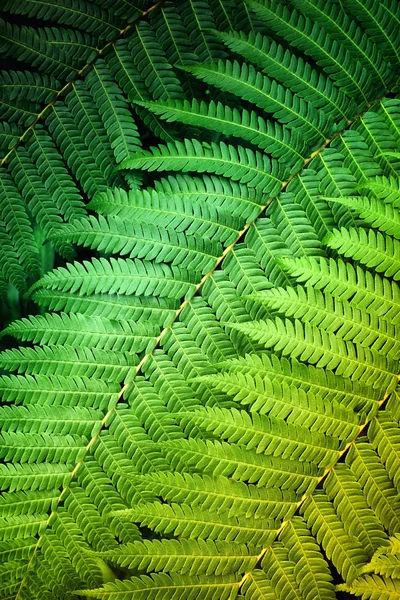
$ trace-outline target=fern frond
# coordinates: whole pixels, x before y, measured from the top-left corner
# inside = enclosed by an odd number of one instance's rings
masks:
[[[297,170],[304,160],[302,153],[305,145],[296,135],[295,131],[290,132],[279,124],[265,120],[253,111],[233,109],[220,103],[199,103],[195,98],[191,103],[187,100],[181,101],[171,101],[165,104],[157,103],[141,103],[150,111],[161,116],[162,119],[173,122],[177,121],[185,124],[204,128],[222,133],[226,136],[231,136],[248,141],[267,153],[285,163],[293,164],[293,171]]]
[[[55,238],[54,245],[60,254],[68,257],[72,257],[72,249],[70,245],[61,242],[57,240],[57,235],[61,229],[63,223],[59,210],[42,181],[38,173],[35,165],[29,156],[25,148],[19,147],[17,152],[14,152],[13,158],[10,162],[11,173],[14,180],[22,197],[25,201],[30,212],[47,237],[53,234]]]
[[[140,425],[143,426],[148,433],[149,440],[152,440],[158,444],[169,440],[180,439],[184,436],[177,424],[177,420],[174,414],[172,414],[160,399],[152,385],[141,377],[137,377],[131,387],[127,395],[127,399]]]
[[[49,405],[76,406],[105,408],[119,390],[118,384],[82,377],[72,376],[38,375],[34,377],[29,375],[25,377],[13,375],[9,376],[3,375],[0,379],[0,388],[5,402],[22,403],[28,405],[34,403],[44,406]]]
[[[323,396],[327,402],[338,402],[358,412],[368,407],[372,412],[381,396],[379,392],[356,381],[352,381],[339,376],[330,371],[326,371],[300,362],[294,358],[288,359],[284,357],[280,358],[273,354],[272,355],[265,353],[249,354],[245,356],[216,365],[221,369],[238,374],[241,373],[250,375],[255,379],[259,378],[271,382],[277,381],[281,385],[295,386],[299,390],[309,391],[313,394]]]
[[[377,575],[385,576],[396,579],[399,579],[400,569],[400,563],[399,559],[397,555],[387,554],[389,555],[379,554],[379,549],[376,555],[373,556],[369,564],[364,567],[363,573],[373,573]]]
[[[266,576],[264,571],[260,569],[254,569],[249,575],[244,583],[243,590],[246,600],[276,600],[277,598],[270,581]]]
[[[21,559],[24,560],[29,558],[34,548],[37,540],[33,537],[28,537],[25,539],[17,539],[10,541],[0,543],[0,556],[2,560],[2,564],[8,561],[17,560]]]
[[[126,353],[114,352],[112,353],[94,348],[75,347],[64,344],[60,346],[46,346],[33,348],[23,347],[3,351],[0,355],[0,366],[9,371],[18,371],[18,373],[29,373],[45,375],[83,376],[92,377],[106,381],[121,382],[135,363],[134,357]]]
[[[398,149],[396,139],[388,128],[387,123],[387,119],[379,112],[368,111],[359,120],[355,127],[356,129],[368,143],[370,150],[385,176],[397,175],[400,164],[398,160],[390,159],[386,154],[389,152],[396,152]]]
[[[400,206],[400,186],[398,178],[394,177],[378,176],[364,183],[360,188],[363,189],[367,189],[373,192],[380,199],[384,202],[392,205],[397,208]]]
[[[358,132],[354,126],[350,129],[345,131],[342,136],[339,136],[332,141],[332,147],[340,153],[344,158],[343,166],[350,171],[359,183],[360,187],[369,180],[382,174],[382,168],[374,156],[371,148],[359,131]]]
[[[255,0],[246,0],[251,7],[265,22],[267,26],[279,36],[284,38],[291,45],[312,58],[350,97],[355,99],[357,103],[366,102],[371,93],[370,75],[361,64],[353,59],[352,55],[323,29],[316,23],[293,8],[281,3],[277,4],[271,0],[263,0],[259,3]]]
[[[299,320],[292,323],[289,319],[283,320],[277,318],[273,320],[262,321],[245,324],[228,324],[233,328],[243,332],[254,340],[261,343],[267,348],[273,348],[285,355],[290,355],[324,368],[335,370],[337,374],[359,380],[364,383],[385,389],[393,389],[396,377],[396,368],[393,361],[386,359],[375,351],[357,345],[349,341],[345,342],[334,335],[321,330],[307,323],[303,325]]]
[[[22,465],[4,464],[0,464],[0,479],[3,490],[8,490],[12,492],[16,490],[38,490],[43,491],[56,489],[69,482],[71,470],[71,465],[45,463],[33,464],[26,463]],[[47,520],[48,514],[39,519],[32,517],[28,519],[25,514],[15,518],[15,523],[29,523],[29,521],[35,524],[27,535],[35,535],[40,527]],[[13,539],[13,531],[10,535],[1,529],[5,539]],[[10,526],[13,526],[13,522],[9,522]]]
[[[398,530],[398,525],[400,518],[400,512],[395,497],[397,493],[382,463],[372,445],[364,439],[360,439],[357,443],[353,445],[346,458],[346,462],[362,487],[364,495],[368,504],[391,535]]]
[[[9,280],[20,292],[24,292],[26,287],[25,280],[25,275],[24,271],[19,263],[19,257],[13,245],[9,234],[1,221],[0,222],[0,265],[2,277],[7,281]]]
[[[372,556],[375,550],[383,544],[385,544],[387,539],[384,528],[368,505],[363,495],[361,487],[356,481],[348,466],[339,463],[324,481],[324,489],[328,498],[332,501],[336,511],[343,523],[346,531],[350,538],[355,538],[360,542],[368,556]]]
[[[174,593],[174,600],[228,600],[232,593],[236,592],[239,585],[238,578],[231,575],[217,577],[211,576],[195,577],[161,574],[155,574],[151,577],[145,576],[112,582],[99,589],[78,590],[77,593],[90,597],[98,598],[102,600],[112,600],[117,594],[121,600],[140,600],[145,593],[149,600],[161,600],[165,593]]]
[[[259,33],[255,34],[247,34],[242,31],[233,31],[228,33],[222,32],[216,32],[217,36],[232,50],[250,61],[267,75],[277,80],[297,94],[316,108],[322,108],[328,114],[346,120],[350,114],[354,114],[355,104],[343,94],[341,90],[333,85],[327,77],[316,71],[300,57],[286,50],[283,46],[267,36],[263,36]]]
[[[180,10],[185,28],[189,34],[189,40],[200,62],[212,63],[217,58],[225,58],[225,51],[223,46],[213,33],[215,27],[215,23],[212,11],[209,5],[209,0],[183,0]]]
[[[327,233],[335,226],[335,222],[332,211],[329,205],[326,201],[321,199],[319,186],[321,182],[321,174],[317,172],[313,169],[309,167],[291,181],[287,187],[287,192],[293,195],[296,202],[302,207],[314,229],[316,235],[321,242]]]
[[[59,87],[57,80],[52,76],[41,73],[29,71],[11,71],[3,70],[0,74],[0,97],[15,101],[23,97],[25,101],[42,104],[46,104],[55,96],[58,91]]]
[[[101,216],[97,219],[92,216],[85,220],[78,220],[71,224],[64,227],[61,235],[67,240],[108,253],[127,255],[133,258],[143,258],[145,255],[148,261],[154,259],[156,263],[167,262],[185,269],[190,267],[194,271],[206,272],[215,265],[217,257],[223,252],[220,244],[195,234],[188,235],[167,228],[163,229],[150,224],[132,223],[115,216],[105,218]]]
[[[83,315],[78,313],[69,315],[65,313],[58,314],[48,313],[44,315],[16,321],[3,330],[3,334],[11,335],[23,341],[29,340],[35,342],[39,342],[44,345],[69,344],[76,348],[82,346],[107,350],[139,352],[144,350],[156,335],[157,329],[151,324],[136,324],[129,321],[115,320]]]
[[[18,133],[18,126],[14,123],[0,122],[0,156],[2,160],[10,148],[14,147],[19,138]]]
[[[76,262],[48,273],[31,287],[30,294],[42,288],[64,292],[77,293],[81,295],[102,294],[113,294],[163,297],[180,299],[193,290],[199,281],[199,277],[195,272],[182,270],[176,267],[170,267],[166,264],[155,264],[149,261],[144,261],[125,259],[109,259],[99,258],[92,261]]]
[[[22,14],[44,20],[53,21],[85,30],[90,33],[106,38],[117,34],[119,29],[116,24],[111,13],[85,0],[79,4],[79,9],[72,0],[62,0],[56,5],[46,0],[43,0],[39,3],[29,0],[23,5],[16,0],[7,0],[2,8],[12,14]]]
[[[292,0],[293,5],[311,18],[328,32],[331,37],[336,40],[345,48],[349,51],[352,57],[362,65],[365,70],[370,75],[372,84],[384,93],[389,88],[392,81],[392,74],[389,69],[389,65],[384,59],[376,45],[369,39],[358,23],[347,14],[341,6],[332,1],[324,2],[319,1],[311,3],[309,0]]]
[[[309,104],[273,80],[263,75],[252,66],[246,63],[240,64],[236,61],[232,62],[228,61],[224,62],[220,60],[216,65],[197,65],[193,67],[189,67],[185,69],[207,83],[232,94],[255,105],[267,113],[271,113],[274,117],[288,128],[293,129],[308,141],[308,147],[313,149],[324,141],[327,121],[327,115],[322,111],[318,111]]]
[[[0,513],[2,517],[16,516],[25,514],[30,515],[38,513],[44,514],[54,507],[57,501],[57,491],[34,491],[24,492],[26,491],[8,492],[2,494]],[[1,543],[1,552],[13,551],[12,541]],[[22,541],[17,538],[16,542]]]
[[[16,25],[7,23],[3,20],[0,20],[0,54],[7,54],[12,56],[17,60],[23,63],[31,65],[32,68],[37,68],[46,73],[62,79],[69,79],[76,74],[78,70],[62,60],[56,48],[52,48],[42,39],[37,35],[35,29],[24,25],[20,27]]]
[[[151,171],[180,171],[185,172],[192,171],[200,173],[207,172],[231,178],[235,181],[246,184],[250,187],[258,187],[260,191],[271,196],[275,195],[281,187],[287,170],[275,160],[271,160],[265,155],[241,146],[236,147],[222,142],[209,144],[187,139],[183,142],[170,143],[164,146],[153,147],[151,151],[144,151],[133,157],[127,159],[121,164],[121,168],[132,169],[145,169]]]
[[[140,472],[145,473],[168,470],[168,464],[161,453],[158,444],[153,440],[163,436],[167,439],[181,438],[181,433],[178,429],[173,415],[166,414],[167,411],[160,411],[158,406],[154,406],[154,398],[149,399],[153,401],[153,405],[147,405],[141,397],[139,403],[132,409],[122,409],[114,413],[108,422],[109,430],[117,444],[122,448],[128,459],[132,461]],[[154,423],[149,427],[148,434],[143,426],[150,423],[149,415],[154,416]]]
[[[319,547],[310,533],[302,518],[298,517],[294,517],[290,523],[285,528],[280,536],[280,540],[288,550],[288,559],[295,565],[293,571],[294,577],[300,589],[301,594],[305,599],[314,600],[335,600],[334,588],[328,566],[322,555]]]
[[[82,197],[77,187],[65,166],[54,142],[44,128],[38,124],[32,131],[31,135],[26,138],[26,147],[30,156],[37,166],[38,172],[44,183],[49,194],[59,209],[66,221],[71,221],[77,218],[81,218],[86,215],[86,211]]]
[[[158,10],[150,13],[150,19],[153,25],[158,39],[171,65],[181,65],[181,66],[193,64],[197,62],[198,58],[190,42],[189,35],[190,31],[188,31],[181,16],[172,2],[167,1],[162,4]]]
[[[378,199],[373,197],[361,196],[351,196],[347,197],[343,196],[338,198],[326,199],[348,207],[355,211],[360,217],[364,221],[374,228],[379,230],[384,233],[391,235],[397,239],[400,239],[400,212],[390,204],[385,204]]]
[[[391,420],[391,418],[384,413],[377,418],[373,420],[368,430],[368,439],[378,454],[395,486],[396,490],[399,491],[400,482],[398,469],[399,465],[400,445],[400,437],[397,424]]]
[[[296,600],[300,598],[300,590],[294,574],[294,569],[295,565],[290,561],[288,551],[280,542],[274,544],[271,548],[267,549],[262,561],[262,565],[265,576],[271,586],[274,590],[276,597],[284,597],[290,600]]]
[[[69,407],[57,406],[53,412],[50,406],[45,404],[39,405],[19,406],[3,406],[0,410],[0,421],[5,432],[12,432],[17,431],[21,433],[42,434],[55,434],[61,436],[68,435],[73,436],[88,437],[98,421],[101,420],[101,413],[91,408],[79,407]]]
[[[157,502],[153,503],[142,504],[130,510],[126,515],[133,521],[142,524],[157,532],[174,533],[182,538],[230,541],[256,546],[266,545],[273,539],[277,526],[276,522],[260,516],[261,518],[232,516],[228,518],[227,513],[219,514],[213,511],[205,510],[185,504],[164,504]]]
[[[307,216],[305,211],[300,204],[297,203],[292,193],[287,192],[283,192],[268,209],[268,213],[271,218],[271,221],[276,228],[279,234],[285,241],[293,256],[323,256],[324,252],[319,241],[312,223]]]
[[[181,541],[175,540],[150,541],[136,542],[122,546],[114,551],[103,553],[102,557],[109,560],[114,564],[131,569],[143,570],[147,572],[156,571],[194,575],[214,575],[218,576],[236,572],[241,573],[252,569],[256,562],[257,552],[243,544],[207,540],[182,539]]]
[[[396,280],[400,278],[400,242],[391,237],[372,230],[366,231],[360,228],[356,229],[342,229],[340,231],[336,230],[327,236],[325,241],[328,246],[341,254],[373,269],[387,277],[391,277]]]
[[[145,82],[146,87],[154,99],[166,100],[170,98],[179,98],[183,96],[183,91],[179,80],[167,60],[164,52],[158,43],[154,32],[151,27],[147,22],[142,20],[135,27],[134,34],[129,38],[128,42],[132,57],[139,73]]]
[[[246,485],[241,482],[235,482],[222,476],[212,477],[205,475],[172,473],[154,473],[151,478],[144,476],[134,476],[134,480],[137,486],[144,488],[168,501],[182,503],[188,502],[197,505],[203,510],[210,510],[219,513],[227,513],[227,517],[238,516],[245,516],[258,518],[262,516],[272,519],[278,519],[295,509],[297,496],[292,490],[280,490],[276,488],[259,488],[253,485]]]
[[[339,301],[329,295],[325,294],[314,288],[298,286],[297,288],[275,288],[254,296],[254,300],[264,305],[269,309],[312,325],[331,333],[344,340],[350,340],[362,346],[367,347],[393,358],[397,358],[400,350],[397,340],[397,328],[385,321],[380,320],[373,314],[364,313],[352,307],[345,301]]]
[[[395,68],[395,66],[400,60],[399,43],[400,45],[399,32],[397,25],[400,21],[400,16],[397,4],[392,0],[385,0],[377,5],[373,0],[350,0],[345,6],[362,24],[366,32],[372,41],[377,45],[385,59]]]
[[[114,154],[116,162],[119,163],[133,153],[139,150],[141,146],[137,126],[130,113],[129,106],[124,97],[120,89],[112,77],[106,64],[95,63],[87,77],[87,81],[109,138]]]
[[[287,424],[284,420],[266,416],[234,409],[216,408],[204,408],[187,415],[187,419],[191,420],[204,430],[230,442],[240,444],[250,450],[255,449],[257,454],[262,453],[287,459],[309,462],[313,462],[322,467],[330,464],[338,455],[340,443],[337,439],[316,432],[305,434],[306,429],[297,425]]]
[[[398,581],[394,579],[377,577],[377,575],[366,575],[355,580],[350,585],[346,584],[341,584],[337,586],[337,590],[345,592],[347,591],[366,600],[392,600],[400,597],[400,585]]]
[[[235,401],[244,405],[250,405],[250,411],[286,420],[288,422],[315,430],[320,431],[341,439],[345,439],[355,434],[357,430],[357,418],[351,412],[340,407],[340,405],[333,402],[328,408],[325,407],[322,398],[287,385],[269,381],[247,374],[230,372],[222,374],[206,376],[206,380],[219,389],[232,396]]]
[[[322,289],[341,300],[348,300],[354,306],[369,313],[373,313],[394,324],[399,324],[400,290],[396,283],[364,270],[358,266],[354,266],[349,262],[320,259],[307,258],[293,259],[284,258],[284,268],[299,282],[306,282],[317,289]]]
[[[73,66],[78,68],[83,65],[87,64],[96,58],[98,51],[97,47],[99,38],[91,34],[75,29],[68,29],[60,27],[45,27],[45,28],[36,29],[37,36],[45,41],[51,52],[53,48],[56,49],[61,58]]]
[[[69,435],[65,436],[42,434],[7,432],[2,432],[0,440],[1,446],[0,457],[7,462],[18,462],[22,464],[26,462],[42,462],[52,462],[53,464],[70,462],[74,463],[78,461],[83,457],[84,445],[87,440]]]
[[[303,494],[310,486],[314,485],[320,472],[313,463],[297,462],[271,456],[265,456],[249,450],[244,454],[239,446],[222,442],[189,438],[185,440],[164,443],[161,448],[173,470],[185,471],[187,467],[217,476],[222,475],[238,481],[246,481],[262,486],[266,484],[284,489],[292,489]]]
[[[280,263],[278,258],[292,255],[286,243],[273,224],[270,219],[257,220],[257,222],[249,231],[246,237],[246,244],[254,253],[258,262],[263,270],[269,274],[267,280],[270,285],[290,285],[290,280]]]
[[[190,196],[179,196],[152,190],[132,190],[128,193],[122,189],[115,188],[96,196],[88,206],[102,215],[114,215],[140,223],[170,228],[178,232],[184,232],[190,235],[196,234],[228,244],[235,240],[244,224],[244,220],[230,214],[224,210],[224,203],[217,197],[213,207],[213,197],[207,197],[206,201],[198,195],[194,204]]]
[[[104,294],[93,294],[89,296],[83,296],[51,290],[38,289],[31,295],[38,305],[49,309],[92,316],[99,316],[110,319],[138,321],[139,322],[149,321],[160,326],[170,323],[178,307],[177,302],[170,299],[139,296],[124,296]]]
[[[368,557],[361,543],[353,538],[349,538],[345,531],[342,523],[336,514],[332,504],[327,498],[324,492],[314,492],[313,496],[308,498],[302,506],[300,510],[306,521],[309,528],[315,536],[316,540],[323,548],[329,560],[332,560],[336,568],[343,577],[345,581],[351,582],[355,580],[362,566],[368,561]]]
[[[157,85],[157,78],[163,75],[163,71],[164,61],[161,62],[161,68],[157,70],[153,75],[149,74],[148,88],[144,77],[144,73],[152,70],[155,66],[151,64],[145,72],[141,69],[141,56],[145,62],[151,59],[146,55],[146,50],[140,53],[140,42],[133,41],[133,51],[127,40],[121,39],[114,45],[109,46],[105,52],[107,63],[111,73],[115,80],[126,95],[130,103],[134,105],[137,101],[152,100],[151,89]],[[136,105],[136,111],[147,127],[148,127],[159,137],[164,140],[169,141],[174,140],[173,133],[162,122],[147,111]],[[169,65],[165,76],[168,80],[163,84],[167,85],[170,77]],[[172,89],[170,92],[171,97],[180,96],[180,93],[175,94]],[[138,59],[134,63],[134,57],[139,48]],[[165,96],[169,97],[168,92]]]
[[[258,214],[263,204],[264,198],[262,192],[256,188],[248,187],[231,180],[222,177],[210,176],[207,175],[201,178],[184,175],[178,175],[175,177],[170,177],[155,182],[155,190],[160,194],[181,198],[194,205],[199,202],[204,203],[211,204],[236,218],[240,217],[246,220],[246,222],[253,221]]]
[[[62,109],[58,113],[59,117],[64,118],[64,128],[68,129],[74,125],[68,133],[65,142],[69,144],[69,153],[71,157],[75,154],[81,154],[80,161],[84,163],[79,166],[83,169],[86,165],[86,171],[91,174],[91,164],[95,163],[107,186],[119,183],[118,176],[115,172],[113,151],[109,137],[102,121],[100,113],[90,93],[89,83],[76,80],[73,85],[71,90],[65,98],[65,105],[55,105],[54,112],[58,107]],[[69,120],[65,120],[65,116],[69,117]]]

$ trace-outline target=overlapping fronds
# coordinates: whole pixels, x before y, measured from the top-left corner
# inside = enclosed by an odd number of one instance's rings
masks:
[[[398,83],[400,11],[395,2],[276,1],[168,0],[137,21],[151,4],[126,1],[6,2],[4,11],[10,22],[0,31],[0,51],[22,64],[0,79],[0,97],[8,120],[0,130],[6,154],[0,206],[0,280],[8,298],[26,298],[40,306],[36,314],[15,319],[4,328],[1,340],[22,344],[0,352],[0,458],[0,557],[0,598],[19,600],[82,598],[148,600],[334,600],[336,589],[366,598],[397,598],[399,569],[400,413],[396,388],[399,370],[399,194],[400,102],[394,96]],[[15,25],[17,14],[46,25]],[[53,264],[49,243],[59,255]]]

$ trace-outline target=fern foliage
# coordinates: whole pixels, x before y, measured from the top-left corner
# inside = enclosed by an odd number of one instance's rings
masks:
[[[22,67],[5,72],[0,81],[0,98],[6,114],[0,128],[3,156],[0,208],[0,287],[14,312],[18,302],[35,306],[35,312],[6,322],[1,336],[0,415],[0,596],[3,600],[88,598],[132,600],[292,600],[333,600],[343,592],[366,599],[399,597],[400,520],[399,347],[399,199],[400,101],[394,96],[398,88],[400,11],[394,0],[362,1],[182,0],[150,4],[128,0],[39,2],[5,1],[0,51]]]

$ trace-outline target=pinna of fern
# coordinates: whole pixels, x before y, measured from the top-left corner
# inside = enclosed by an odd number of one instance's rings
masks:
[[[47,234],[61,247],[85,246],[100,254],[50,270],[29,291],[44,313],[15,321],[4,330],[23,344],[0,354],[0,365],[11,373],[1,377],[1,476],[2,562],[2,598],[83,597],[141,599],[236,598],[335,598],[335,583],[357,595],[390,597],[396,593],[395,560],[394,540],[399,528],[399,464],[398,353],[397,216],[395,194],[398,166],[399,100],[390,98],[365,108],[394,85],[398,12],[391,0],[378,5],[350,0],[345,9],[334,3],[291,2],[251,2],[238,8],[238,16],[253,15],[240,32],[229,2],[184,2],[181,25],[197,24],[189,42],[171,5],[109,49],[104,62],[52,107],[41,131],[42,148],[56,147],[73,184],[89,196],[97,216],[76,215]],[[49,166],[36,147],[22,146],[9,165],[33,202],[44,197]],[[142,115],[164,143],[155,150],[139,150],[131,109]],[[213,119],[229,121],[229,140],[209,139]],[[190,89],[202,89],[201,80],[211,87],[212,100],[184,99]],[[138,169],[158,172],[151,187],[139,187]],[[70,192],[59,202],[59,210],[78,210],[77,197]],[[199,139],[181,141],[179,121],[194,127]],[[343,122],[343,111],[355,123],[324,147]],[[255,127],[266,144],[257,150],[249,142]],[[218,35],[211,15],[225,6]],[[276,57],[292,41],[295,49],[280,64]],[[178,54],[185,69],[174,70],[169,61]],[[177,32],[176,45],[166,50],[171,30]],[[348,93],[355,100],[345,110],[342,98]],[[122,162],[118,171],[111,169],[109,157]],[[246,105],[239,113],[232,104],[240,99]],[[351,14],[358,18],[347,35]],[[363,262],[366,234],[370,251]],[[145,86],[137,72],[146,68]],[[299,156],[308,162],[299,172]],[[109,117],[115,108],[119,124]],[[194,38],[200,43],[189,55]]]

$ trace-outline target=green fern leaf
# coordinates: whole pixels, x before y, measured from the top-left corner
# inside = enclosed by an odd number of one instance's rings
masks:
[[[313,395],[321,395],[329,402],[338,402],[349,408],[359,411],[368,407],[374,412],[381,397],[379,391],[337,375],[330,371],[326,371],[300,362],[293,358],[289,360],[285,357],[279,358],[275,354],[270,355],[265,353],[249,354],[245,357],[230,360],[217,365],[220,369],[231,372],[251,375],[254,379],[261,378],[267,382],[277,381],[279,385],[293,386],[300,390],[310,391]]]
[[[394,67],[400,61],[400,55],[398,50],[399,44],[399,32],[396,24],[400,22],[400,15],[398,9],[398,5],[392,0],[385,0],[381,3],[377,4],[372,0],[363,1],[357,0],[350,0],[346,7],[363,25],[366,32],[372,41],[376,43],[386,60]]]
[[[329,78],[315,72],[302,58],[291,53],[270,37],[251,33],[247,34],[242,31],[228,32],[216,32],[217,36],[232,50],[257,66],[267,75],[277,80],[317,108],[321,108],[329,115],[346,119],[353,113],[355,106],[339,89],[332,85]]]
[[[46,73],[62,79],[71,77],[76,74],[78,70],[62,60],[56,48],[52,48],[42,39],[38,36],[33,28],[22,25],[21,27],[0,20],[0,54],[8,53],[21,63],[29,64],[34,68],[38,68]]]
[[[253,104],[267,113],[271,113],[279,121],[290,129],[294,129],[308,140],[309,146],[313,148],[324,141],[327,117],[323,111],[318,111],[275,81],[264,76],[251,65],[245,63],[241,65],[237,61],[231,62],[218,61],[217,65],[188,67],[186,70],[202,80]]]
[[[364,347],[370,348],[395,359],[398,357],[400,348],[397,343],[397,329],[385,321],[381,321],[373,314],[363,313],[359,310],[351,307],[346,301],[338,301],[330,296],[310,287],[306,288],[299,286],[295,288],[275,288],[253,297],[254,300],[263,304],[269,309],[290,317],[298,319],[331,333],[344,340],[350,340]]]
[[[64,239],[108,253],[116,253],[127,254],[133,258],[147,256],[148,260],[155,259],[155,262],[169,262],[184,269],[190,267],[195,271],[206,272],[213,267],[218,256],[222,253],[220,244],[197,235],[188,235],[169,229],[158,228],[153,225],[131,223],[115,216],[111,216],[107,219],[101,216],[97,219],[92,216],[85,220],[79,220],[70,225],[64,227],[62,235]]]
[[[260,377],[254,378],[250,375],[230,372],[219,375],[212,375],[206,376],[206,380],[219,389],[233,397],[235,401],[250,406],[250,411],[284,419],[288,422],[326,433],[342,439],[353,436],[357,430],[357,420],[353,414],[340,408],[339,404],[333,403],[327,410],[323,405],[322,398],[286,385],[276,382],[271,384],[268,380],[264,380]]]
[[[141,103],[148,109],[168,121],[176,121],[222,133],[227,136],[232,136],[249,141],[265,152],[285,163],[293,164],[293,171],[297,170],[304,160],[301,152],[304,152],[304,145],[301,140],[296,138],[296,131],[290,132],[282,127],[277,123],[267,122],[253,111],[233,109],[220,103],[216,104],[212,102],[208,104],[204,102],[200,103],[195,99],[191,102],[184,100],[183,102],[173,101],[164,104],[158,103]]]
[[[357,596],[359,596],[367,600],[371,599],[372,600],[397,600],[400,596],[400,587],[398,581],[387,578],[382,578],[375,575],[367,575],[353,581],[351,585],[341,584],[337,586],[338,591],[347,591]]]
[[[223,242],[227,245],[235,240],[244,224],[243,220],[228,213],[224,208],[224,204],[217,196],[214,208],[212,195],[208,196],[206,201],[198,195],[194,204],[190,195],[179,196],[152,190],[132,190],[128,193],[121,189],[116,188],[107,192],[98,194],[88,206],[102,215],[113,215],[140,223],[173,229],[179,232],[185,232],[190,235],[196,234]]]
[[[121,164],[121,168],[134,169],[181,171],[209,172],[228,177],[240,183],[245,183],[250,187],[258,187],[260,191],[271,196],[277,193],[282,186],[285,170],[278,162],[272,161],[265,155],[240,146],[236,147],[222,143],[201,144],[198,140],[185,140],[185,142],[177,142],[153,148],[151,152],[145,151],[127,159]]]
[[[390,204],[383,204],[378,198],[363,196],[355,196],[345,197],[329,199],[324,198],[348,207],[355,211],[360,217],[363,220],[374,228],[393,236],[397,239],[400,239],[400,228],[399,224],[400,218],[400,212]]]
[[[46,375],[66,375],[94,377],[106,381],[121,382],[135,363],[134,357],[125,353],[116,352],[110,353],[103,350],[69,346],[65,344],[61,346],[47,346],[32,348],[21,347],[17,349],[6,350],[0,354],[0,366],[5,370]]]
[[[114,399],[119,390],[118,385],[84,377],[48,376],[40,375],[23,377],[13,375],[9,376],[5,375],[0,378],[0,386],[4,401],[28,404],[32,402],[45,406],[51,404],[68,406],[107,407],[108,403]]]
[[[365,102],[371,93],[370,75],[360,63],[354,60],[349,51],[344,48],[320,26],[293,8],[280,3],[275,3],[271,0],[263,0],[259,3],[255,0],[245,0],[251,7],[277,35],[283,38],[292,45],[309,56],[352,98],[359,102]]]
[[[203,429],[230,442],[237,443],[251,450],[255,449],[257,454],[262,453],[268,455],[279,456],[285,459],[313,462],[319,466],[325,466],[334,461],[338,454],[340,445],[336,438],[325,436],[315,432],[311,435],[305,436],[306,429],[296,425],[288,424],[282,419],[246,412],[235,409],[209,408],[205,409],[199,409],[186,417]]]
[[[368,231],[361,229],[343,229],[334,231],[328,235],[325,241],[328,246],[347,258],[350,257],[386,276],[395,279],[399,279],[400,267],[400,242],[388,236],[372,230]]]
[[[161,600],[165,593],[174,593],[176,600],[228,600],[238,589],[237,577],[231,576],[220,577],[210,576],[206,577],[172,576],[165,574],[155,574],[151,577],[147,576],[138,577],[106,584],[103,588],[95,590],[91,589],[77,590],[79,594],[104,600],[112,600],[117,594],[121,600],[140,600],[145,593],[149,600]]]
[[[391,79],[391,75],[388,64],[384,59],[377,48],[366,35],[361,28],[342,8],[332,1],[324,2],[319,1],[311,3],[309,0],[292,0],[294,6],[310,17],[322,26],[330,35],[334,39],[341,43],[350,53],[363,67],[370,75],[372,83],[384,92],[390,87]]]
[[[39,4],[29,0],[23,6],[15,0],[7,0],[3,9],[15,14],[26,14],[30,17],[34,17],[45,20],[51,20],[86,30],[91,33],[96,34],[101,33],[106,36],[111,34],[114,35],[118,32],[118,28],[114,24],[111,14],[95,5],[94,6],[85,0],[79,5],[79,9],[70,0],[63,0],[56,6],[52,3],[44,0]]]
[[[196,439],[184,440],[164,443],[161,448],[172,468],[179,471],[185,471],[188,467],[218,476],[230,477],[238,481],[247,481],[262,486],[268,483],[274,487],[279,487],[283,489],[294,489],[299,493],[305,493],[310,486],[314,485],[318,476],[321,472],[311,463],[302,463],[258,454],[254,451],[248,450],[244,456],[240,447],[233,444],[209,440],[203,441]]]
[[[87,81],[90,88],[109,138],[115,157],[116,162],[119,163],[133,153],[140,149],[140,144],[137,126],[132,118],[129,110],[129,106],[119,88],[115,83],[106,65],[104,64],[94,64],[87,78]]]
[[[122,546],[117,550],[105,553],[101,556],[115,564],[132,569],[138,568],[147,572],[158,571],[194,575],[214,575],[219,576],[237,572],[242,573],[253,568],[257,559],[257,552],[243,544],[239,544],[232,542],[222,542],[207,540],[188,540],[182,539],[181,541],[175,540],[150,541],[138,542]]]
[[[311,535],[304,522],[300,517],[295,517],[282,532],[280,539],[284,545],[288,550],[288,559],[295,565],[293,572],[296,581],[304,598],[311,600],[335,600],[334,588],[327,564],[321,554],[320,549]]]
[[[30,294],[41,288],[74,293],[79,292],[80,295],[107,294],[154,296],[180,299],[194,289],[199,280],[199,276],[194,272],[189,272],[163,264],[158,265],[150,262],[126,259],[113,259],[107,260],[104,258],[82,263],[77,262],[48,273],[31,287]]]
[[[194,508],[186,504],[163,504],[158,503],[144,503],[124,514],[130,519],[148,527],[156,532],[174,533],[182,538],[190,538],[212,540],[233,541],[237,543],[246,543],[252,546],[268,545],[274,538],[276,531],[277,523],[260,516],[261,518],[232,516],[228,518],[227,513],[219,514],[205,510],[201,510],[198,506]]]
[[[364,439],[360,438],[357,444],[353,445],[347,456],[346,461],[352,472],[361,485],[367,502],[382,523],[392,535],[398,529],[398,524],[400,517],[400,511],[395,500],[396,492],[390,479],[384,467],[372,445]]]
[[[103,317],[107,319],[128,320],[142,322],[151,321],[154,325],[165,326],[170,323],[178,307],[177,302],[169,299],[140,296],[120,296],[116,294],[94,294],[90,296],[83,296],[51,290],[38,289],[31,295],[38,305],[53,310],[64,311],[70,313],[78,313],[95,317]]]
[[[369,313],[375,313],[382,318],[394,324],[399,322],[398,308],[400,300],[400,291],[396,283],[364,270],[347,262],[321,259],[317,260],[312,258],[290,259],[284,258],[284,266],[291,275],[299,282],[306,282],[317,289],[324,289],[325,293],[329,293],[341,300],[349,300],[350,304]]]
[[[110,350],[139,352],[143,351],[156,335],[156,328],[150,324],[137,324],[127,321],[108,320],[104,318],[87,316],[78,313],[69,315],[65,313],[57,314],[47,313],[46,315],[34,317],[14,322],[3,331],[3,335],[8,334],[24,341],[27,340],[52,345],[59,343],[70,344],[74,347],[86,346],[92,348]]]
[[[396,368],[393,362],[387,360],[376,352],[349,342],[344,341],[332,334],[320,330],[307,323],[303,325],[298,320],[293,323],[288,319],[284,320],[277,318],[273,320],[263,321],[237,325],[229,324],[229,326],[242,332],[261,343],[267,348],[273,348],[285,355],[289,354],[319,367],[324,367],[346,377],[359,380],[364,383],[385,389],[393,389],[396,376]]]
[[[361,543],[352,538],[348,537],[339,518],[336,514],[332,504],[323,492],[314,492],[313,496],[308,498],[301,508],[301,512],[305,519],[309,528],[315,536],[317,541],[323,548],[327,556],[335,565],[339,572],[346,581],[352,582],[357,576],[360,569],[367,561],[367,555]]]

